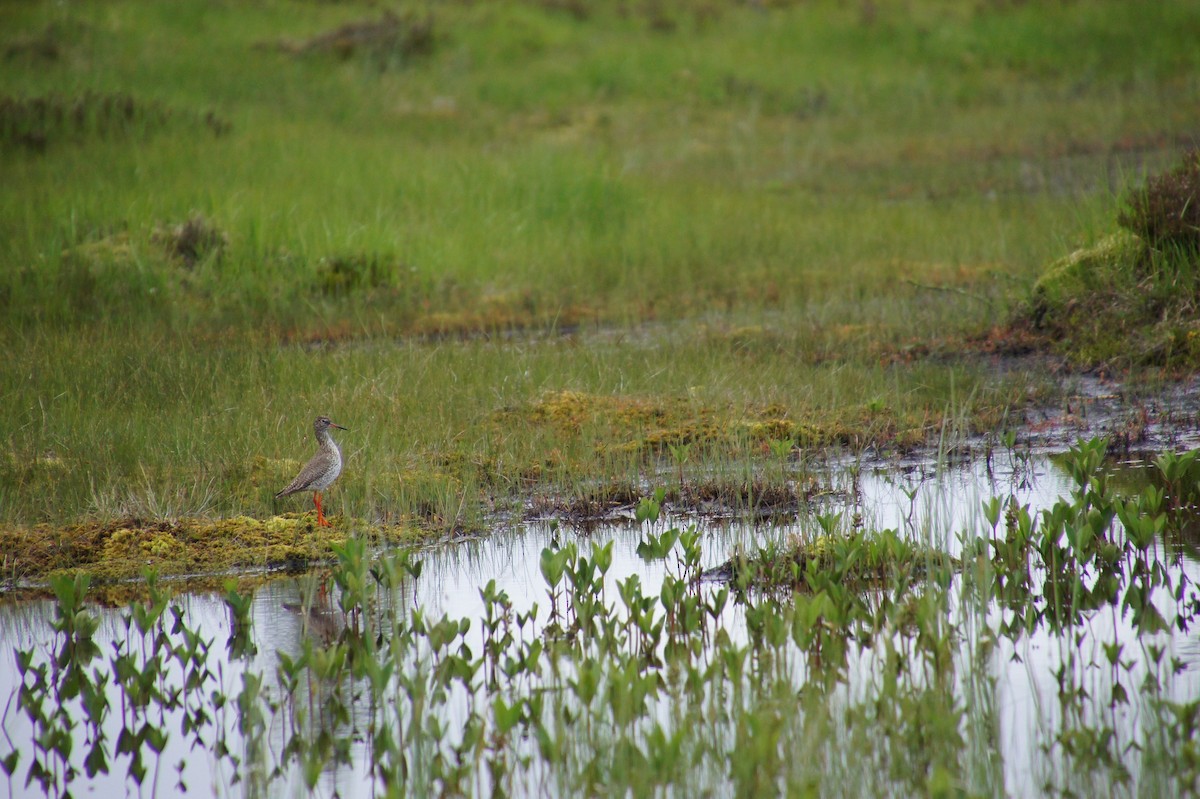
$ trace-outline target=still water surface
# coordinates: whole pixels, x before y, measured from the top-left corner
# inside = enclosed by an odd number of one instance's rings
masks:
[[[1096,664],[1084,683],[1099,696],[1112,689],[1102,646],[1113,641],[1127,642],[1127,655],[1138,661],[1127,684],[1137,685],[1145,668],[1145,643],[1157,642],[1185,667],[1166,681],[1164,695],[1181,700],[1200,696],[1200,643],[1194,635],[1177,632],[1139,639],[1125,616],[1108,608],[1093,615],[1072,636],[1054,635],[1042,629],[1013,641],[1003,637],[991,656],[993,694],[963,699],[991,703],[1000,727],[989,736],[997,747],[1006,794],[1034,796],[1056,764],[1039,752],[1047,733],[1059,724],[1056,673],[1075,650],[1075,663]],[[1012,497],[1035,513],[1071,491],[1070,478],[1046,457],[1014,458],[990,471],[981,460],[940,469],[928,463],[884,470],[842,470],[827,477],[833,488],[820,510],[861,514],[867,528],[894,528],[953,553],[961,549],[961,533],[987,529],[979,507],[987,497]],[[602,526],[585,534],[540,522],[423,552],[424,573],[395,599],[402,605],[421,608],[426,617],[472,618],[471,635],[479,634],[484,606],[479,589],[492,579],[509,596],[518,612],[547,605],[546,586],[539,569],[540,552],[553,541],[579,540],[582,553],[611,539],[616,542],[607,581],[613,586],[633,573],[640,576],[646,597],[657,594],[665,569],[663,562],[645,563],[635,552],[642,533],[635,525]],[[178,734],[178,719],[167,718],[163,725],[174,733],[140,788],[125,776],[122,761],[114,760],[111,775],[73,782],[73,796],[171,796],[185,788],[190,796],[242,796],[228,763]],[[277,652],[299,654],[308,624],[295,607],[311,601],[313,578],[281,579],[261,587],[253,597],[252,634],[258,653],[249,661],[224,660],[218,677],[226,694],[236,695],[247,667],[274,679]],[[6,702],[0,754],[22,747],[31,737],[31,725],[14,705],[19,678],[14,650],[50,646],[54,605],[48,601],[0,603],[0,703]],[[754,525],[673,519],[672,525],[699,524],[707,567],[718,565],[737,547],[749,548],[771,537],[812,533],[811,518],[784,525]],[[218,594],[192,594],[177,598],[189,626],[213,640],[212,656],[223,657],[230,632],[230,612]],[[374,792],[362,745],[356,744],[354,765],[325,772],[318,787],[323,795],[370,796]],[[869,693],[880,668],[868,651],[855,658],[845,692],[847,699]],[[103,657],[127,632],[118,610],[96,609],[103,621],[97,637]],[[743,612],[730,602],[719,621],[736,641],[746,638]],[[1139,739],[1137,701],[1111,712],[1133,741]],[[15,797],[42,796],[39,785],[24,786],[24,766],[7,786],[0,774],[0,795],[10,790]],[[273,792],[280,796],[308,795],[297,773],[273,782]],[[1176,564],[1192,579],[1200,582],[1200,568],[1192,552]],[[1005,612],[995,607],[980,624],[999,624]],[[1139,766],[1135,755],[1128,764],[1135,774]],[[113,710],[119,710],[119,696],[112,695]]]

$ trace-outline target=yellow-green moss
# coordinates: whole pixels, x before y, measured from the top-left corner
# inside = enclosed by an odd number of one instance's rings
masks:
[[[1100,291],[1125,290],[1133,279],[1136,264],[1144,257],[1145,244],[1138,236],[1126,231],[1120,231],[1103,238],[1092,246],[1077,250],[1051,264],[1034,286],[1034,301],[1050,310],[1083,300],[1087,295]]]
[[[496,416],[494,422],[509,425],[515,422],[549,427],[562,434],[574,434],[589,429],[596,432],[595,448],[603,454],[671,457],[682,446],[718,454],[729,454],[744,449],[748,443],[763,445],[770,441],[790,442],[804,449],[834,445],[861,446],[870,443],[910,448],[924,443],[927,430],[923,419],[900,418],[889,409],[860,411],[844,419],[837,417],[799,422],[792,418],[790,409],[774,404],[759,407],[714,409],[681,397],[646,397],[606,396],[566,390],[546,394],[525,408],[507,409]],[[533,479],[545,474],[551,463],[532,464],[521,475]]]
[[[208,574],[243,569],[264,569],[287,565],[301,565],[330,558],[330,544],[343,542],[350,534],[367,536],[383,545],[415,541],[424,534],[411,528],[368,526],[354,519],[332,518],[332,528],[317,527],[314,514],[292,514],[260,519],[244,516],[221,519],[183,519],[176,521],[142,522],[131,518],[113,522],[95,522],[60,528],[46,526],[0,529],[0,546],[4,551],[3,578],[27,583],[41,581],[53,573],[85,571],[101,582],[137,578],[148,567],[163,576]]]
[[[64,260],[88,264],[119,264],[123,265],[132,264],[136,257],[128,233],[122,232],[81,244],[62,252]]]
[[[665,399],[654,400],[641,398],[596,395],[578,391],[565,390],[546,394],[528,408],[528,416],[533,422],[548,423],[566,429],[577,429],[585,423],[598,421],[623,427],[642,425],[681,415],[678,402]]]

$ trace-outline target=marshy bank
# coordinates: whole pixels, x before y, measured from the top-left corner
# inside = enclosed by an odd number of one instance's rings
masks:
[[[722,406],[703,398],[721,385],[694,386],[695,371],[723,362],[706,337],[691,351],[678,343],[693,338],[685,328],[662,328],[614,348],[607,330],[560,339],[408,346],[378,345],[332,349],[315,359],[294,350],[205,352],[133,349],[89,356],[86,367],[59,352],[40,379],[63,382],[58,422],[0,461],[10,522],[0,524],[5,587],[47,591],[47,578],[56,573],[89,572],[94,590],[135,580],[149,567],[165,578],[207,579],[230,572],[263,573],[320,565],[332,558],[330,546],[358,536],[382,548],[480,536],[521,523],[554,521],[583,529],[635,519],[638,502],[658,491],[664,511],[713,521],[786,522],[848,500],[843,488],[829,482],[838,469],[903,474],[923,463],[992,462],[1013,451],[1038,456],[1061,451],[1082,437],[1104,437],[1114,457],[1200,444],[1200,394],[1193,381],[1134,386],[1095,375],[1064,375],[1032,392],[1029,377],[1046,371],[1044,358],[970,355],[876,368],[881,393],[899,372],[966,391],[958,416],[938,416],[939,388],[926,385],[927,399],[910,391],[899,409],[882,398],[814,407],[788,390],[813,392],[799,374],[782,371],[795,351],[778,345],[780,334],[742,331],[724,366],[732,371],[748,363],[745,342],[768,338],[773,345],[752,358],[777,377],[772,390],[788,402]],[[364,379],[371,392],[356,391],[355,431],[345,435],[346,474],[332,492],[334,529],[317,528],[302,499],[278,501],[272,495],[295,471],[308,447],[305,426],[285,430],[283,416],[271,421],[274,452],[261,453],[265,432],[249,408],[230,407],[198,419],[183,401],[167,410],[153,393],[200,379],[231,398],[252,384],[255,392],[305,392],[331,378],[341,384]],[[590,371],[601,365],[625,381],[654,364],[653,384],[684,383],[689,388],[672,396],[536,390],[539,372],[561,381],[564,370]],[[481,401],[474,427],[447,443],[432,428]],[[441,377],[471,368],[478,397],[462,382],[456,397],[439,403]],[[430,393],[406,400],[414,422],[394,418],[390,409],[414,381]],[[497,391],[477,366],[489,361],[516,401],[496,404]],[[114,374],[106,390],[72,388],[101,380],[106,365],[130,366],[136,371]],[[523,378],[511,383],[506,358],[521,364]],[[158,409],[152,423],[137,405],[143,401]],[[60,520],[21,524],[22,514]],[[998,374],[1003,390],[987,393]]]
[[[985,364],[884,366],[869,355],[853,357],[860,367],[808,356],[815,341],[797,332],[761,328],[736,334],[687,324],[616,342],[609,331],[549,339],[423,343],[386,341],[317,350],[234,341],[222,344],[176,335],[115,336],[99,349],[73,336],[46,334],[22,339],[23,360],[1,366],[20,416],[0,465],[4,526],[28,531],[40,522],[59,530],[86,522],[269,519],[297,507],[272,500],[309,450],[307,405],[339,410],[352,431],[342,440],[347,471],[329,496],[333,515],[370,526],[411,528],[431,536],[487,530],[496,514],[521,517],[530,502],[559,511],[565,504],[598,504],[622,485],[627,496],[668,482],[657,474],[663,467],[705,477],[712,496],[739,509],[763,480],[779,488],[808,468],[798,457],[840,449],[902,450],[939,433],[950,392],[962,391],[952,423],[965,433],[998,426],[1009,408],[1027,400],[1029,382],[1022,370],[996,383]],[[770,383],[743,381],[745,373],[772,375]],[[922,384],[898,396],[896,380]]]
[[[825,795],[901,792],[1028,796],[1077,792],[1100,786],[1126,794],[1186,795],[1200,779],[1192,753],[1199,653],[1189,629],[1200,603],[1195,510],[1200,474],[1194,455],[1161,457],[1152,466],[1105,464],[1103,441],[1092,441],[1059,458],[1012,450],[958,465],[914,462],[907,471],[844,470],[827,480],[839,498],[823,511],[773,525],[666,518],[651,498],[638,503],[635,522],[580,531],[541,521],[483,538],[372,557],[359,541],[338,545],[329,569],[241,590],[168,595],[152,580],[148,596],[107,611],[85,603],[86,581],[59,576],[53,600],[5,603],[0,624],[17,657],[0,659],[0,694],[8,694],[3,759],[15,797],[87,787],[117,793],[147,789],[356,796],[430,792],[575,794],[581,792],[815,792]],[[787,589],[701,574],[736,553],[770,553],[798,543],[833,558]],[[894,560],[873,571],[868,585],[833,578],[871,555],[827,545],[887,531],[914,547],[950,557],[919,573]]]

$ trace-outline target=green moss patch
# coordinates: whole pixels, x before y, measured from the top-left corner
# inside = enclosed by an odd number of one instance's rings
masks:
[[[1035,285],[1033,295],[1035,310],[1042,317],[1068,314],[1075,310],[1083,299],[1097,295],[1110,296],[1118,294],[1136,278],[1134,266],[1144,259],[1145,245],[1139,237],[1132,233],[1121,231],[1105,237],[1091,246],[1080,249],[1052,263]]]
[[[496,414],[493,421],[504,425],[520,422],[536,427],[541,425],[561,434],[578,434],[588,430],[601,454],[664,457],[685,461],[702,453],[724,455],[750,450],[763,454],[784,445],[803,448],[834,446],[891,445],[907,448],[924,442],[926,434],[924,420],[902,419],[887,408],[867,406],[838,413],[838,417],[797,422],[789,409],[775,404],[757,407],[720,409],[701,405],[683,397],[649,397],[605,396],[576,391],[559,391],[546,394],[526,407],[506,409]]]
[[[174,521],[151,521],[124,519],[59,527],[44,526],[0,528],[0,550],[4,551],[3,577],[14,583],[36,583],[62,571],[82,571],[91,574],[97,583],[137,578],[148,568],[165,577],[210,574],[245,569],[301,568],[330,559],[330,545],[343,542],[360,527],[351,519],[331,517],[332,527],[317,527],[315,515],[291,513],[264,519],[241,516],[217,520],[185,519]],[[400,543],[413,540],[420,534],[403,527],[372,528],[370,532],[381,543]]]

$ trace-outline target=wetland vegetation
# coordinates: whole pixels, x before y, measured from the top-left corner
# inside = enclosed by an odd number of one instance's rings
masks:
[[[34,749],[0,748],[14,790],[60,792],[119,768],[118,788],[163,782],[167,728],[213,752],[218,783],[253,795],[307,789],[348,763],[363,777],[346,793],[1035,794],[1153,795],[1197,790],[1196,709],[1185,634],[1192,617],[1194,460],[1198,424],[1197,191],[1200,186],[1200,13],[1191,2],[705,2],[689,0],[356,3],[107,0],[0,7],[0,411],[0,563],[6,594],[53,602],[52,645],[4,640],[20,667],[4,722],[34,732]],[[853,507],[865,470],[1010,460],[1014,476],[1048,452],[1067,453],[1071,490],[1040,508],[1001,495],[970,498],[970,524],[876,527]],[[506,540],[524,526],[556,526],[537,553],[547,592],[516,603],[479,574],[480,607],[443,617],[405,599],[424,582],[414,548]],[[334,528],[318,529],[299,501],[272,499],[309,454],[311,418],[322,412],[344,424],[345,472],[325,498]],[[1016,757],[997,730],[1026,729],[995,703],[1007,659],[1031,657],[1055,677],[1053,692],[1016,701],[1036,718],[1036,750]],[[268,575],[305,569],[297,640],[268,652],[248,614]],[[1141,451],[1159,460],[1120,486],[1101,456]],[[232,615],[228,646],[188,610],[204,596]],[[127,608],[104,618],[132,632],[95,648],[98,613],[88,598]],[[717,528],[746,524],[752,532],[718,551],[700,549]],[[652,570],[604,578],[615,547]]]
[[[1194,511],[1200,468],[1194,453],[1161,457],[1150,469],[1116,472],[1104,464],[1105,441],[1083,443],[1060,459],[1062,495],[1041,505],[1022,501],[1017,483],[964,516],[974,521],[954,530],[922,525],[923,544],[904,542],[893,529],[864,535],[830,515],[794,526],[786,539],[768,542],[746,560],[779,564],[771,549],[801,544],[817,554],[798,570],[736,570],[718,578],[702,572],[704,562],[731,542],[660,519],[654,498],[641,501],[632,535],[577,535],[553,526],[504,542],[489,538],[477,569],[453,554],[464,545],[416,556],[406,548],[374,557],[360,539],[332,547],[337,562],[281,591],[278,583],[260,588],[261,603],[230,581],[220,597],[170,596],[151,575],[142,596],[117,612],[86,606],[87,575],[52,577],[55,598],[34,614],[52,633],[35,633],[11,607],[0,622],[17,651],[0,676],[19,685],[4,717],[9,747],[0,747],[12,787],[57,795],[78,785],[208,793],[216,785],[251,795],[653,795],[677,792],[700,795],[1187,795],[1196,789],[1196,655],[1190,632],[1200,609]]]

